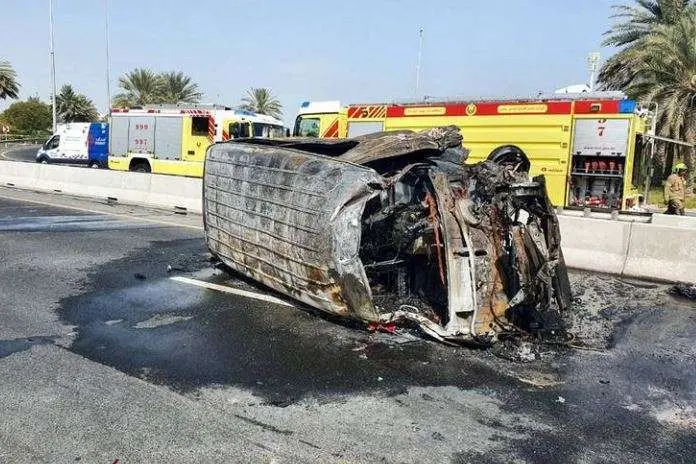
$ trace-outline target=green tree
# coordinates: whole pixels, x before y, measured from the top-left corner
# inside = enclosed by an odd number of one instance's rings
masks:
[[[187,76],[181,72],[172,71],[159,74],[158,78],[160,82],[159,94],[159,99],[164,103],[198,103],[202,96],[197,83],[192,82],[192,77]]]
[[[646,50],[642,55],[641,63],[636,67],[636,77],[624,87],[627,94],[643,102],[656,102],[658,106],[657,126],[663,135],[673,138],[692,142],[696,141],[696,11],[688,10],[675,24],[657,27],[649,37],[645,39]],[[684,154],[684,160],[693,174],[695,157],[694,149],[687,149]]]
[[[199,90],[198,84],[192,81],[192,78],[181,72],[174,71],[157,73],[149,69],[137,68],[119,78],[119,86],[122,91],[113,98],[113,105],[117,107],[130,107],[143,105],[156,104],[198,103],[203,95]]]
[[[157,75],[151,69],[137,68],[132,71],[124,75],[119,78],[119,86],[123,91],[115,96],[113,100],[114,107],[128,107],[158,103],[160,99],[160,80]]]
[[[0,99],[5,99],[9,98],[16,99],[18,96],[20,86],[17,81],[17,77],[16,73],[9,62],[4,60],[0,60]]]
[[[1,119],[9,124],[14,132],[22,134],[42,136],[50,133],[52,124],[52,109],[50,105],[42,102],[37,98],[32,97],[24,101],[15,102],[6,109],[0,116]]]
[[[75,92],[71,85],[67,84],[62,86],[59,92],[56,96],[56,107],[58,118],[61,122],[88,122],[96,120],[99,116],[96,108],[93,103],[89,98],[82,94]]]
[[[691,0],[635,0],[635,5],[616,6],[618,22],[605,34],[605,45],[619,46],[619,51],[604,64],[599,75],[600,84],[605,89],[623,90],[629,96],[644,104],[657,104],[657,129],[662,136],[694,142],[696,135],[696,48],[696,9]],[[694,150],[662,145],[658,147],[663,177],[671,171],[672,157],[680,152],[693,174],[695,157]]]
[[[282,106],[278,98],[273,95],[269,89],[265,88],[251,88],[247,90],[247,95],[242,98],[242,103],[240,106],[241,109],[267,115],[278,118],[282,117]]]
[[[598,80],[603,89],[623,89],[633,81],[636,77],[640,78],[639,69],[642,60],[641,55],[646,52],[646,41],[658,28],[675,24],[690,8],[691,0],[635,0],[635,5],[622,4],[613,6],[615,13],[612,17],[617,21],[604,35],[603,45],[620,48],[619,52],[607,60],[600,69]]]

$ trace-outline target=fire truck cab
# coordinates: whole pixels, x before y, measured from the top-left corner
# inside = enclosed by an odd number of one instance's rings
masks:
[[[646,128],[646,116],[636,113],[636,103],[617,92],[586,92],[578,94],[553,94],[532,99],[454,100],[400,103],[359,104],[342,107],[335,102],[330,102],[339,110],[332,113],[313,111],[324,106],[319,102],[305,102],[296,119],[294,136],[351,137],[379,131],[410,130],[417,131],[439,126],[455,125],[459,127],[464,139],[464,146],[471,151],[467,162],[476,162],[487,159],[498,160],[512,157],[527,158],[532,175],[545,174],[549,197],[555,206],[627,209],[633,205],[638,173],[633,166],[642,161],[643,138]]]
[[[274,138],[286,136],[286,130],[281,120],[269,116],[234,109],[220,105],[153,105],[145,107],[112,110],[110,120],[110,138],[108,164],[110,169],[126,171],[147,172],[198,177],[202,177],[204,159],[206,150],[212,143],[237,138],[257,137]]]

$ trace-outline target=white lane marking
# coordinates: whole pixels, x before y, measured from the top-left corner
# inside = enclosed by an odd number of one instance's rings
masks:
[[[107,215],[141,221],[165,225],[175,227],[187,228],[197,230],[203,230],[203,226],[197,226],[154,219],[138,216],[126,214],[115,213],[107,211],[102,211],[54,203],[43,201],[39,201],[16,197],[0,192],[0,198],[10,199],[11,200],[36,204],[44,206],[55,207],[84,212]],[[131,205],[123,205],[126,206],[133,206]]]
[[[180,276],[176,276],[169,278],[172,280],[218,291],[272,303],[289,307],[295,307],[294,305],[286,301],[269,295],[247,291],[235,288],[212,283]]]

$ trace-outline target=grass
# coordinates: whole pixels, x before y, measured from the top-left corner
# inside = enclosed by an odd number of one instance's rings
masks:
[[[649,193],[648,204],[655,205],[661,207],[667,207],[664,203],[664,191],[662,187],[651,187]],[[691,195],[691,196],[687,193],[685,209],[696,209],[696,195]]]

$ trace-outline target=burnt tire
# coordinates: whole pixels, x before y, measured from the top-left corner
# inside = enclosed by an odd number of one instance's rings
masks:
[[[496,148],[489,156],[487,159],[501,165],[508,165],[513,166],[515,171],[520,172],[529,172],[530,168],[530,162],[527,156],[519,147],[512,145],[507,145]]]

